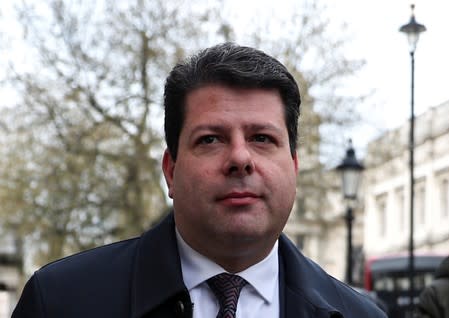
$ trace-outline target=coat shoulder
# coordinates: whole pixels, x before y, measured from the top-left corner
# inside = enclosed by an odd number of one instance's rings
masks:
[[[349,318],[353,317],[376,318],[386,317],[385,313],[376,306],[367,296],[363,295],[344,283],[331,276],[326,272],[316,263],[302,254],[285,236],[281,236],[280,241],[280,254],[282,258],[285,281],[286,286],[298,297],[302,297],[318,311],[324,311],[332,314],[339,313],[341,317]]]
[[[133,264],[139,240],[136,238],[103,246],[75,254],[53,262],[36,271],[27,283],[14,313],[13,317],[70,317],[88,317],[95,316],[96,311],[103,311],[98,315],[107,317],[126,316],[130,306],[129,297],[123,297],[123,291],[130,290],[130,286]],[[28,316],[28,312],[33,314]]]
[[[132,261],[139,242],[139,237],[121,241],[98,247],[77,253],[52,262],[44,266],[35,273],[41,279],[49,279],[56,278],[61,282],[66,278],[73,282],[75,274],[80,280],[84,277],[90,280],[93,278],[91,274],[102,274],[101,276],[114,273],[116,269],[128,267]]]

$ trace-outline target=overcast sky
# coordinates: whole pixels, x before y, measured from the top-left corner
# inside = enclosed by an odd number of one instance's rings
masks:
[[[340,0],[334,7],[336,16],[347,20],[356,33],[356,37],[353,44],[354,50],[367,60],[366,68],[363,74],[362,83],[376,89],[375,99],[379,109],[371,111],[382,118],[386,128],[394,128],[408,120],[410,113],[410,68],[410,59],[406,37],[403,33],[398,32],[398,28],[409,21],[410,15],[410,1],[402,0],[397,1],[381,0],[372,1]],[[420,114],[430,107],[439,105],[449,99],[449,86],[447,80],[449,72],[449,43],[448,39],[449,23],[448,17],[449,7],[449,0],[416,0],[415,14],[417,22],[426,25],[427,31],[421,34],[415,55],[415,98],[416,114]]]
[[[352,57],[365,59],[367,63],[364,69],[350,85],[349,90],[359,91],[376,90],[373,96],[365,105],[359,105],[365,119],[355,130],[348,132],[348,137],[353,138],[356,148],[365,148],[367,141],[379,134],[379,128],[390,129],[405,123],[410,116],[410,58],[406,36],[398,31],[400,26],[409,22],[411,12],[409,0],[329,0],[324,2],[328,7],[327,15],[337,24],[346,22],[353,38],[347,47],[347,54]],[[420,114],[430,107],[438,105],[449,99],[449,37],[449,0],[415,0],[415,13],[417,22],[425,25],[427,29],[420,38],[415,56],[415,113]],[[242,15],[256,14],[268,18],[274,14],[288,13],[294,6],[294,0],[227,0],[242,11]],[[335,29],[337,37],[340,29]]]
[[[405,35],[398,31],[399,27],[409,21],[411,0],[329,0],[324,2],[328,7],[327,13],[336,24],[346,22],[353,39],[347,46],[347,54],[352,57],[365,59],[367,63],[364,69],[347,89],[364,92],[374,89],[375,93],[369,101],[359,107],[367,121],[362,122],[357,129],[348,133],[348,138],[353,137],[355,146],[363,149],[368,141],[379,133],[379,127],[386,129],[394,128],[406,122],[410,115],[410,59]],[[417,20],[428,28],[421,36],[416,53],[415,84],[415,100],[416,114],[420,114],[430,107],[438,105],[449,99],[449,43],[447,35],[449,31],[449,0],[415,0],[416,7],[415,11]],[[224,0],[232,7],[238,8],[238,17],[243,20],[247,17],[257,15],[262,19],[269,19],[274,14],[280,15],[289,13],[297,0]],[[3,18],[0,22],[0,29],[9,31],[14,28],[12,21],[8,21],[10,14],[3,5]],[[5,4],[13,4],[13,0],[6,0]],[[3,38],[1,45],[7,44],[7,39]],[[340,29],[335,29],[337,37]]]

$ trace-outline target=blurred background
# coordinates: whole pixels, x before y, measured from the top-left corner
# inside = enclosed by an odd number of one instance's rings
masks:
[[[449,255],[449,92],[447,85],[449,46],[447,40],[449,3],[444,0],[414,1],[416,20],[428,30],[420,35],[412,60],[406,34],[398,29],[411,21],[411,1],[302,0],[259,1],[215,0],[204,1],[158,0],[99,1],[67,0],[22,1],[4,0],[0,5],[0,318],[9,317],[26,281],[37,268],[54,260],[79,251],[138,235],[156,223],[171,208],[160,170],[160,161],[164,149],[162,95],[165,77],[176,62],[202,48],[225,41],[258,47],[281,60],[297,78],[302,95],[299,148],[300,168],[297,199],[285,232],[303,252],[336,277],[366,293],[390,312],[390,317],[406,317],[418,292],[432,280],[433,272],[443,256]],[[355,167],[361,178],[349,194],[344,192],[341,175]],[[413,115],[414,133],[409,134]]]

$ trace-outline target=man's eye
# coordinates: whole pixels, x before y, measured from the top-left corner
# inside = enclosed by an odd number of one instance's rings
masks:
[[[271,138],[269,136],[261,134],[262,135],[258,135],[254,136],[254,141],[264,143],[266,143],[271,141]]]
[[[199,143],[202,144],[210,144],[214,143],[218,141],[218,138],[216,136],[210,135],[205,135],[207,136],[203,136],[199,139]]]

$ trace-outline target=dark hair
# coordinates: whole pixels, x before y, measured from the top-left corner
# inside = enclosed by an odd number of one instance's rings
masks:
[[[274,58],[257,49],[237,45],[233,43],[224,43],[206,49],[191,57],[185,61],[177,64],[170,73],[165,84],[164,100],[165,114],[165,136],[168,149],[172,159],[176,161],[180,134],[184,121],[186,96],[195,89],[210,84],[222,84],[230,87],[247,88],[278,89],[284,105],[286,125],[288,130],[290,148],[292,155],[296,152],[300,97],[299,90],[296,82],[284,65]]]

